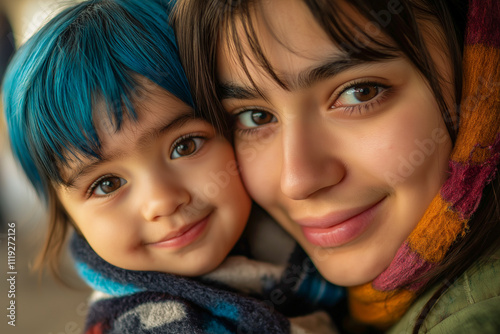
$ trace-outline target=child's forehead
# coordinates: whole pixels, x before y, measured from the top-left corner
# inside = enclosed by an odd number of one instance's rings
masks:
[[[109,102],[102,98],[97,99],[92,106],[92,117],[96,131],[100,137],[104,134],[114,134],[121,131],[124,127],[133,129],[146,126],[150,123],[155,123],[162,122],[166,119],[175,118],[180,114],[194,117],[195,113],[193,108],[163,88],[143,77],[138,77],[137,83],[128,95],[133,110],[129,110],[121,101],[119,103]],[[123,115],[123,119],[118,119],[117,114]],[[120,113],[116,112],[121,108]]]
[[[131,100],[135,112],[123,112],[124,118],[118,123],[116,118],[109,114],[108,106],[103,102],[97,103],[93,111],[93,116],[96,130],[103,147],[106,147],[106,138],[112,138],[120,136],[124,133],[131,138],[136,134],[142,131],[149,131],[154,132],[154,129],[166,127],[171,129],[183,122],[195,118],[195,114],[194,109],[161,87],[155,85],[146,88],[142,87],[136,91],[138,92]]]

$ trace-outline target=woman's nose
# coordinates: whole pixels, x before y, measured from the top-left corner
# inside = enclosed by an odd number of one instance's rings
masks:
[[[334,143],[329,141],[332,137],[327,135],[325,137],[320,128],[323,125],[312,122],[301,122],[298,118],[297,120],[288,122],[282,129],[282,150],[281,187],[282,193],[286,196],[294,200],[300,200],[308,198],[319,191],[324,190],[339,183],[344,178],[346,170],[344,165],[335,153]]]
[[[141,188],[142,193],[138,196],[142,203],[142,215],[146,221],[157,221],[163,217],[167,217],[177,213],[180,209],[191,201],[191,196],[188,190],[184,187],[180,178],[170,175],[169,176],[167,171],[149,176],[144,179],[145,184]]]

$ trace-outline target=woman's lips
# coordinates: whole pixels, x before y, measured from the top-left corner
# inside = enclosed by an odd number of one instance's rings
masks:
[[[337,247],[347,243],[356,238],[360,235],[369,227],[372,222],[377,210],[383,201],[383,199],[369,205],[357,208],[334,213],[318,218],[309,218],[296,221],[300,226],[305,238],[311,243],[318,246],[326,248],[333,247]]]
[[[168,248],[180,248],[188,245],[195,241],[204,231],[209,221],[211,213],[204,218],[196,222],[187,225],[176,231],[171,232],[165,237],[157,242],[148,244],[155,247]]]

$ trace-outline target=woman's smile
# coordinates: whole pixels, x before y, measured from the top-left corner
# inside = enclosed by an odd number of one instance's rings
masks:
[[[275,218],[299,243],[309,255],[322,275],[332,283],[347,286],[363,284],[373,279],[389,266],[397,251],[415,227],[448,175],[448,159],[452,145],[438,106],[431,90],[423,77],[407,58],[398,55],[382,60],[366,60],[354,58],[332,41],[301,1],[275,1],[263,3],[262,9],[270,18],[275,12],[283,13],[270,24],[259,16],[255,17],[255,28],[267,59],[278,77],[286,82],[288,89],[282,87],[257,65],[259,60],[250,58],[244,71],[229,46],[220,48],[218,55],[218,83],[226,93],[222,101],[224,107],[235,119],[234,143],[244,182],[252,198]],[[422,154],[422,143],[432,141],[433,147],[427,154]],[[242,49],[252,51],[242,34]],[[431,46],[430,51],[439,58],[438,50]],[[407,168],[406,160],[415,162]],[[434,141],[436,133],[444,134]]]
[[[344,211],[331,213],[323,217],[302,219],[296,222],[301,226],[302,232],[307,240],[314,245],[322,247],[337,247],[347,243],[355,239],[365,232],[368,228],[375,220],[377,214],[385,198],[369,205]]]

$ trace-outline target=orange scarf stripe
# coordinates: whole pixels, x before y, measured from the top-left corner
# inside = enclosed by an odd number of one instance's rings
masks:
[[[467,219],[461,219],[461,215],[457,212],[451,211],[450,203],[445,201],[439,194],[431,203],[420,222],[409,236],[408,240],[408,244],[411,249],[418,254],[425,260],[429,262],[436,263],[441,262],[450,246],[456,239],[458,235],[464,233],[467,223]]]
[[[500,119],[495,112],[485,112],[478,114],[477,110],[500,110],[500,99],[497,94],[496,99],[491,98],[497,92],[500,85],[500,67],[494,59],[500,59],[500,49],[481,45],[473,45],[465,47],[464,58],[464,63],[468,64],[463,75],[468,79],[464,85],[461,115],[460,132],[454,149],[451,155],[451,160],[459,162],[480,164],[491,158],[491,152],[488,148],[489,143],[493,143],[500,130]],[[409,247],[427,261],[436,263],[442,261],[448,249],[458,236],[465,233],[467,226],[467,220],[460,217],[460,213],[452,211],[451,204],[438,195],[432,202],[418,225],[408,238]],[[492,61],[484,63],[483,59],[491,59]],[[478,127],[485,131],[477,131]],[[484,124],[490,124],[486,128]]]
[[[393,290],[381,291],[374,289],[372,282],[359,286],[349,288],[349,306],[353,317],[367,324],[386,329],[402,317],[416,297],[414,292],[398,288],[411,282],[405,274],[409,270],[403,266],[410,264],[424,270],[414,272],[423,273],[433,267],[425,264],[440,263],[453,243],[467,232],[470,217],[476,209],[484,186],[494,177],[499,159],[500,131],[500,53],[499,44],[500,31],[496,18],[500,12],[500,4],[495,0],[470,0],[467,44],[464,51],[464,82],[458,138],[450,158],[450,177],[439,193],[433,200],[414,230],[398,251],[398,258],[394,260],[386,271],[376,278],[377,286],[386,287],[391,286]],[[421,263],[408,257],[416,254],[415,259],[423,259]]]
[[[415,299],[414,293],[404,290],[397,293],[388,294],[387,292],[383,292],[377,291],[372,288],[371,283],[355,287],[349,289],[349,306],[352,316],[357,319],[362,319],[363,322],[382,328],[387,328],[400,318]]]
[[[500,50],[493,47],[481,45],[471,45],[465,47],[464,58],[464,77],[468,79],[464,81],[464,86],[462,100],[460,130],[454,150],[451,156],[452,161],[467,163],[471,157],[473,163],[479,164],[487,160],[491,154],[491,150],[483,149],[476,147],[472,156],[471,153],[476,145],[487,146],[494,142],[500,130],[500,119],[496,111],[500,109],[500,98],[498,94],[500,86],[500,68],[499,64],[500,56]],[[481,132],[476,130],[481,128]],[[477,112],[481,110],[484,112]]]

